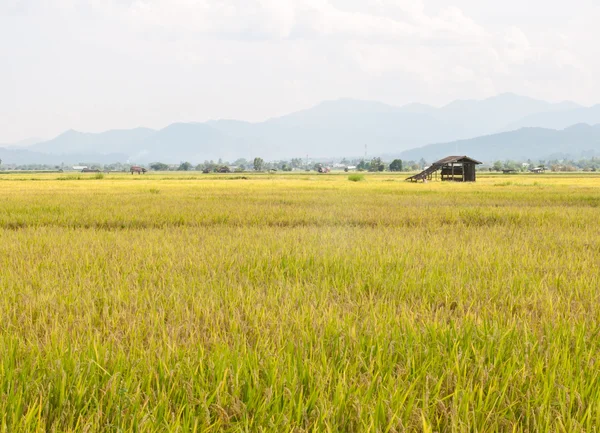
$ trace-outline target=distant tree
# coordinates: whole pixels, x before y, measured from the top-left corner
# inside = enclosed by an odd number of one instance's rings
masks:
[[[424,169],[427,165],[427,161],[423,158],[421,158],[419,162],[419,165],[421,169]]]
[[[212,160],[210,161],[206,160],[203,164],[199,164],[196,169],[208,173],[217,171],[218,167],[218,165]]]
[[[504,169],[511,170],[519,171],[521,167],[518,163],[512,160],[506,160],[504,163]]]
[[[365,160],[361,160],[357,165],[357,170],[362,171],[367,170],[369,169],[369,165]]]
[[[417,162],[413,160],[409,160],[407,161],[403,161],[403,168],[406,170],[411,171],[418,170],[419,168],[419,166]]]
[[[292,158],[291,163],[292,168],[301,168],[303,164],[303,162],[301,158]]]
[[[180,171],[188,171],[192,169],[193,167],[191,163],[189,162],[182,162],[178,168],[177,170]]]
[[[150,164],[150,168],[155,171],[165,171],[169,169],[169,167],[167,164],[159,162],[154,163]]]
[[[502,170],[504,166],[502,162],[500,161],[495,161],[492,167],[493,167],[494,171],[502,171]]]
[[[394,160],[393,160],[389,167],[390,171],[394,172],[398,172],[403,170],[403,161],[400,159],[396,159]]]
[[[385,167],[381,159],[377,157],[372,159],[369,165],[368,170],[372,172],[379,172],[384,171]]]
[[[253,167],[255,171],[262,171],[265,165],[264,161],[262,158],[258,157],[255,157],[253,163]]]

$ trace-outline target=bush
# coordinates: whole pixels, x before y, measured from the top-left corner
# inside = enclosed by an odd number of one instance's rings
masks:
[[[394,160],[393,160],[389,167],[389,170],[393,172],[398,172],[403,171],[403,161],[400,159],[396,159]]]
[[[169,169],[169,165],[159,162],[154,163],[150,164],[150,168],[155,171],[166,171]]]
[[[94,175],[94,179],[104,179],[104,174],[102,173],[97,173]]]
[[[349,176],[348,175],[348,180],[353,181],[351,182],[356,182],[363,181],[364,179],[364,175],[358,174],[353,174]]]

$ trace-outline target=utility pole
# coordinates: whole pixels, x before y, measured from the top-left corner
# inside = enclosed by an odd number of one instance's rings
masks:
[[[365,143],[365,149],[364,160],[366,163],[367,159],[368,149],[368,145],[366,144]]]

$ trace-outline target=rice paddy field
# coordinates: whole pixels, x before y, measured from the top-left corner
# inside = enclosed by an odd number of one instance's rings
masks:
[[[86,175],[88,174],[0,174],[0,432],[600,432],[600,174],[480,175],[476,184],[440,183],[405,183],[402,175],[369,175],[350,181],[347,174],[211,175],[176,173]]]

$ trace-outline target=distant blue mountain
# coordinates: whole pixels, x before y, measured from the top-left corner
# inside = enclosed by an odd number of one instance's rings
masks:
[[[59,165],[64,164],[68,165],[82,162],[89,163],[96,163],[107,164],[127,160],[127,155],[122,153],[94,153],[78,152],[66,154],[52,154],[32,151],[27,149],[13,149],[0,147],[0,160],[2,160],[3,165],[12,164],[20,165],[35,164]]]
[[[564,129],[578,123],[586,123],[591,125],[600,124],[600,105],[596,105],[591,107],[578,107],[566,110],[545,112],[541,112],[528,115],[518,121],[507,124],[504,130],[511,130],[518,129],[522,127],[538,127],[554,129]]]
[[[567,156],[573,158],[600,156],[600,125],[591,126],[586,124],[578,124],[562,130],[529,127],[513,131],[478,137],[476,138],[445,143],[433,144],[403,152],[396,156],[406,160],[419,160],[423,158],[430,163],[449,155],[467,155],[481,161],[491,162],[496,160],[517,159],[515,160],[561,158]]]
[[[127,130],[113,130],[101,133],[87,133],[70,130],[65,132],[54,139],[29,146],[28,150],[37,152],[66,154],[78,152],[89,152],[104,153],[123,152],[123,151],[152,136],[157,131],[147,128],[136,128]]]
[[[62,155],[120,153],[128,160],[142,163],[156,161],[176,163],[186,160],[193,162],[222,158],[228,160],[260,156],[266,159],[278,159],[309,156],[313,157],[358,156],[363,154],[367,144],[369,155],[395,154],[432,143],[455,142],[527,126],[537,126],[540,122],[546,129],[561,129],[583,121],[598,120],[590,123],[600,123],[600,106],[586,108],[570,102],[550,103],[513,94],[504,94],[481,101],[460,100],[439,108],[421,104],[414,104],[398,107],[378,102],[347,99],[323,102],[312,108],[262,122],[254,123],[235,120],[218,120],[201,123],[176,123],[158,131],[146,128],[114,130],[96,134],[73,131],[68,131],[51,140],[28,146],[32,160],[40,158],[39,154]]]

